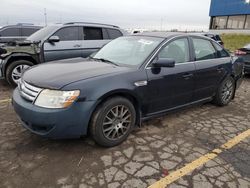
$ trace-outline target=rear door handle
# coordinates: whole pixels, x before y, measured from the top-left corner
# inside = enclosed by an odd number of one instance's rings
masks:
[[[193,74],[191,73],[187,73],[181,76],[185,79],[186,79],[186,80],[191,78],[192,76],[193,78]]]
[[[77,44],[73,46],[73,47],[77,48],[82,46],[79,44]]]

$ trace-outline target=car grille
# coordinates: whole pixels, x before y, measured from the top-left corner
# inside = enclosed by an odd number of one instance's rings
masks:
[[[26,82],[21,80],[18,85],[19,90],[22,97],[28,101],[33,102],[34,102],[41,91],[42,89],[31,85]]]

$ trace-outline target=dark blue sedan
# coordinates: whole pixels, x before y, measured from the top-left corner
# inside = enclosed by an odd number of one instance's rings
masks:
[[[109,147],[117,145],[124,141],[135,126],[140,125],[143,120],[162,115],[174,110],[197,104],[211,101],[220,106],[227,105],[234,98],[236,90],[242,81],[243,63],[235,57],[231,57],[229,53],[220,45],[214,41],[206,37],[189,34],[173,33],[145,33],[136,35],[121,37],[110,42],[94,55],[86,59],[71,59],[49,63],[31,68],[24,73],[18,87],[13,94],[13,107],[20,118],[24,127],[36,134],[51,138],[75,138],[89,133],[98,144]]]

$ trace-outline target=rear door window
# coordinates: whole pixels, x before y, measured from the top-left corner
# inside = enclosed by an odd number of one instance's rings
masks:
[[[205,39],[197,38],[193,38],[193,43],[195,52],[196,60],[197,61],[212,59],[216,58],[217,56],[217,52],[210,41]]]
[[[102,28],[103,36],[104,41],[105,40],[109,40],[110,39],[108,33],[107,29],[106,28]]]
[[[103,35],[102,28],[96,27],[84,27],[84,40],[103,40]]]
[[[111,29],[109,28],[107,29],[110,39],[115,39],[121,36],[122,36],[122,34],[119,30],[115,29]]]
[[[70,41],[79,40],[79,28],[77,27],[66,27],[64,28],[63,28],[57,31],[54,35],[59,37],[60,39],[60,41]]]

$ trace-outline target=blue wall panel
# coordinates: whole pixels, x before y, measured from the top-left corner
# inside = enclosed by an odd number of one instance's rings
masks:
[[[245,14],[250,14],[250,4],[248,4],[247,5],[246,0],[211,0],[210,12],[209,15],[212,16],[236,15]]]

